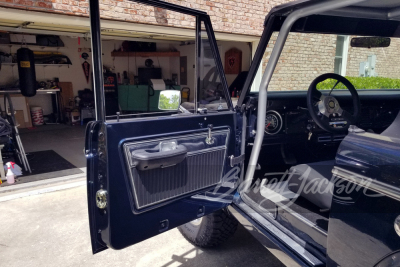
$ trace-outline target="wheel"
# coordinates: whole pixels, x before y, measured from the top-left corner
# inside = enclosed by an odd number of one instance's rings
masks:
[[[228,239],[233,236],[237,228],[238,222],[226,209],[222,209],[213,213],[180,226],[178,228],[181,233],[188,241],[197,246],[202,247],[213,247],[219,245],[224,242]]]

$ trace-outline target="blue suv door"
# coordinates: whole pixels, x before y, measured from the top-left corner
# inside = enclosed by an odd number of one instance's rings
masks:
[[[223,208],[230,204],[238,184],[239,167],[234,165],[240,160],[231,160],[240,155],[240,135],[241,126],[237,121],[238,117],[232,106],[216,42],[209,17],[205,13],[159,1],[136,1],[140,5],[149,6],[161,14],[176,13],[191,17],[187,20],[193,24],[193,42],[182,42],[183,50],[192,46],[195,60],[194,81],[195,92],[194,101],[182,104],[180,111],[166,111],[117,114],[106,117],[107,93],[104,88],[98,0],[91,0],[90,11],[93,57],[93,73],[96,108],[96,121],[87,124],[85,151],[87,159],[87,182],[89,221],[93,254],[108,248],[121,249]],[[154,88],[148,89],[154,93]]]

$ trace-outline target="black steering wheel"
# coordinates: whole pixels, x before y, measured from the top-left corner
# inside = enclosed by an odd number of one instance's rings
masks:
[[[307,104],[310,115],[316,124],[325,131],[333,133],[343,133],[347,132],[350,125],[356,125],[359,120],[361,113],[361,106],[358,94],[355,88],[349,80],[340,75],[332,73],[328,73],[319,76],[313,81],[309,87],[307,95]],[[353,100],[353,115],[347,111],[342,109],[335,97],[331,96],[331,90],[328,95],[322,94],[321,91],[317,90],[317,85],[321,82],[325,81],[327,79],[333,79],[338,81],[334,87],[339,83],[344,84],[350,92]]]

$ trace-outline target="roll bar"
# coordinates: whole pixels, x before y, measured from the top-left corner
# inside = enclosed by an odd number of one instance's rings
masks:
[[[242,191],[247,191],[251,185],[257,164],[263,141],[267,103],[267,91],[271,78],[276,66],[291,28],[296,21],[300,18],[348,6],[365,1],[365,0],[331,0],[327,1],[319,1],[312,2],[308,5],[294,11],[287,16],[281,28],[273,49],[261,81],[258,99],[257,124],[256,135],[247,170],[243,184],[240,189]]]

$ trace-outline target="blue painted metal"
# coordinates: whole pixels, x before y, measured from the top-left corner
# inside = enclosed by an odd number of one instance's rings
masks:
[[[216,127],[228,127],[231,132],[227,149],[227,155],[240,155],[240,147],[236,131],[242,127],[237,123],[236,113],[229,111],[216,114],[175,117],[155,117],[142,120],[130,120],[119,122],[104,122],[104,104],[100,101],[104,98],[102,86],[96,86],[98,115],[99,121],[89,123],[86,132],[86,148],[87,165],[89,219],[93,254],[108,248],[121,249],[229,205],[236,191],[225,187],[210,188],[174,199],[164,205],[139,214],[134,212],[134,203],[122,149],[124,142],[136,138],[151,138],[165,134],[180,134],[192,131],[200,131],[208,124],[212,124]],[[329,225],[328,248],[328,266],[370,266],[387,259],[396,251],[400,249],[399,237],[396,233],[393,226],[394,219],[400,214],[400,206],[397,199],[388,194],[378,197],[366,196],[361,185],[360,190],[335,196],[333,202]],[[386,140],[377,135],[355,134],[346,137],[339,150],[336,165],[347,171],[346,175],[352,174],[370,178],[374,181],[399,188],[400,145],[396,140]],[[250,227],[254,227],[252,231],[265,246],[278,248],[298,264],[305,264],[303,259],[250,216],[235,205],[229,209],[235,209],[237,218],[241,217],[241,222]],[[280,25],[274,25],[275,16],[284,18],[285,11],[291,10],[293,5],[286,5],[270,13],[266,20],[266,27],[251,70],[244,87],[244,92],[239,101],[241,104],[253,80],[259,62],[273,30],[279,30]],[[209,17],[204,13],[156,0],[138,1],[139,2],[170,9],[197,17],[197,25],[201,21],[209,23]],[[104,210],[97,209],[94,194],[101,188],[108,191],[108,207]],[[210,24],[206,29],[211,37],[210,41],[218,70],[223,78],[223,70]],[[92,18],[92,29],[96,35],[94,46],[99,45],[100,35],[99,15]],[[232,170],[226,158],[224,174]],[[341,181],[346,185],[352,186],[352,182],[343,177]],[[94,75],[100,75],[101,60]],[[377,193],[370,189],[365,191],[368,195]],[[223,193],[227,193],[224,198],[217,198]],[[92,0],[91,7],[99,2]],[[227,94],[226,82],[222,83]],[[102,52],[97,50],[97,58]],[[296,6],[301,7],[301,3]]]
[[[259,213],[249,213],[243,210],[239,205],[248,206],[240,199],[240,195],[236,194],[234,204],[230,205],[228,208],[233,216],[249,231],[252,236],[256,238],[264,247],[269,249],[277,258],[288,266],[311,266],[303,257],[299,255],[289,246],[283,242],[277,232],[271,232],[270,229],[265,228],[265,225],[258,223],[254,217]]]
[[[200,48],[200,22],[203,21],[206,27],[211,48],[216,64],[216,69],[220,75],[222,87],[227,98],[228,111],[203,115],[197,114],[182,116],[168,116],[164,114],[154,117],[149,117],[133,120],[127,119],[120,121],[106,121],[104,113],[104,91],[101,80],[95,86],[97,121],[89,124],[86,131],[86,146],[87,168],[89,221],[93,254],[108,248],[121,249],[215,211],[225,207],[231,203],[237,186],[237,173],[233,180],[225,181],[222,176],[219,184],[166,201],[161,205],[155,206],[138,214],[135,209],[131,184],[123,148],[124,143],[134,139],[149,140],[163,135],[176,136],[187,133],[206,131],[207,124],[212,124],[215,129],[221,128],[230,129],[222,175],[230,174],[234,168],[230,166],[228,155],[240,156],[240,143],[236,139],[236,131],[240,131],[242,125],[236,125],[237,118],[232,106],[223,69],[210,19],[206,13],[157,0],[137,0],[137,2],[186,14],[196,17],[196,41]],[[94,55],[97,59],[94,70],[94,77],[102,77],[101,64],[100,24],[98,4],[98,0],[90,0],[91,29],[93,38],[92,46],[99,48]],[[100,189],[107,190],[107,206],[104,210],[97,208],[95,198],[96,192]],[[201,81],[198,72],[197,82]],[[208,166],[202,166],[206,171]]]
[[[222,114],[195,116],[167,117],[150,120],[136,121],[120,123],[106,123],[107,149],[108,167],[106,184],[102,187],[107,190],[109,195],[107,212],[104,216],[108,222],[101,231],[101,240],[114,249],[121,249],[160,233],[160,225],[162,221],[168,220],[168,230],[197,218],[201,207],[205,207],[204,215],[208,214],[227,206],[230,202],[217,200],[209,201],[205,199],[190,197],[200,192],[192,193],[182,198],[176,199],[168,204],[156,209],[149,210],[140,214],[134,214],[133,209],[134,205],[132,193],[129,184],[129,177],[125,163],[122,147],[125,141],[138,137],[146,137],[150,139],[158,135],[175,133],[182,134],[189,131],[202,129],[198,126],[204,123],[206,117],[207,124],[213,124],[215,128],[220,127],[229,128],[232,134],[228,142],[227,156],[235,154],[234,128],[235,130],[235,112],[226,112]],[[216,193],[222,193],[226,188],[221,188]],[[228,158],[226,158],[225,166],[229,166]],[[228,172],[231,168],[226,167],[224,173]],[[213,187],[206,191],[214,191]],[[234,190],[228,195],[234,195]]]
[[[329,223],[328,248],[328,266],[373,266],[381,260],[400,248],[400,238],[394,230],[394,220],[400,213],[400,204],[395,194],[381,189],[375,185],[387,185],[382,188],[394,188],[399,189],[400,183],[399,175],[400,167],[400,140],[370,133],[361,133],[357,134],[349,134],[342,142],[339,148],[335,165],[344,171],[339,173],[340,180],[336,182]],[[363,178],[364,186],[357,183],[357,177]],[[339,189],[348,188],[347,192]]]

